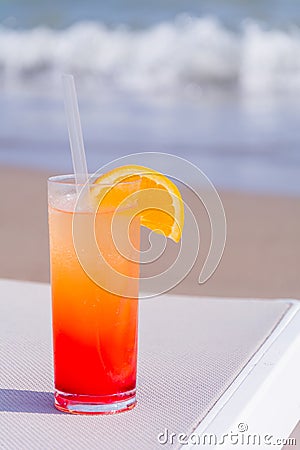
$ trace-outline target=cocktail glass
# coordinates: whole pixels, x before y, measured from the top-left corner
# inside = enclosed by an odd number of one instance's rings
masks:
[[[48,181],[48,191],[51,277],[55,396],[55,407],[69,413],[104,414],[115,413],[133,408],[136,402],[137,345],[139,262],[130,256],[130,250],[125,254],[118,252],[111,232],[113,219],[119,233],[124,233],[124,241],[129,240],[133,246],[123,246],[132,250],[133,253],[139,249],[140,239],[140,222],[138,216],[134,217],[134,198],[131,205],[129,200],[124,209],[108,204],[95,210],[90,203],[93,194],[89,194],[90,200],[86,202],[86,208],[75,209],[82,186],[76,185],[74,175],[51,177]],[[81,238],[79,244],[88,259],[91,272],[97,273],[96,281],[79,259],[73,236],[74,218],[79,226]],[[94,239],[107,264],[114,272],[123,274],[122,285],[116,286],[120,278],[111,277],[92,248]],[[132,216],[129,227],[125,227],[128,221],[128,213]],[[89,231],[92,221],[94,225],[94,235]],[[95,185],[91,185],[89,189],[93,190]],[[123,240],[123,234],[117,238]],[[102,272],[105,279],[101,280]],[[133,190],[138,190],[136,185]]]

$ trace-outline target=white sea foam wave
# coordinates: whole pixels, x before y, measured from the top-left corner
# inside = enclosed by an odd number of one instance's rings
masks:
[[[71,72],[77,75],[79,79],[124,91],[134,91],[150,93],[177,92],[191,86],[203,89],[210,87],[226,90],[230,89],[252,93],[300,90],[300,29],[295,28],[288,30],[265,29],[257,24],[248,21],[239,32],[234,32],[224,27],[214,18],[196,18],[182,17],[173,22],[164,22],[147,29],[137,30],[121,27],[111,29],[102,24],[86,22],[78,23],[65,30],[55,30],[47,28],[37,28],[29,30],[16,30],[0,27],[0,82],[3,89],[16,83],[20,85],[30,83],[38,78],[44,80],[50,86],[57,84],[58,74],[64,72]]]

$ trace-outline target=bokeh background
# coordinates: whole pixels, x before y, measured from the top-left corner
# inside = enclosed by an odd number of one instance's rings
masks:
[[[165,151],[185,157],[200,166],[219,188],[300,195],[300,129],[299,125],[300,63],[300,4],[292,0],[258,0],[156,1],[114,0],[110,2],[67,0],[43,2],[31,0],[0,0],[0,96],[1,100],[0,159],[2,163],[66,171],[71,171],[61,84],[61,72],[69,72],[75,74],[90,170],[94,170],[111,159],[129,153],[143,151]]]

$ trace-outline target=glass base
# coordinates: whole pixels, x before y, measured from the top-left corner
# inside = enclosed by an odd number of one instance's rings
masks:
[[[132,409],[136,404],[136,389],[119,394],[108,395],[104,396],[88,395],[72,394],[66,393],[56,390],[54,395],[55,399],[55,407],[61,411],[73,414],[114,414]]]

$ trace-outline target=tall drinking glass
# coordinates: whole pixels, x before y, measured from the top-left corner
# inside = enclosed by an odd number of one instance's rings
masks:
[[[139,250],[140,232],[140,221],[130,211],[130,204],[117,210],[115,205],[107,203],[95,211],[87,201],[86,208],[75,209],[81,186],[77,186],[73,176],[59,176],[48,179],[49,224],[51,280],[55,394],[55,406],[60,410],[71,413],[108,414],[131,409],[136,402],[137,345],[139,262],[130,257],[130,251],[124,254],[117,249],[111,232],[113,219],[118,236],[118,241],[122,243],[124,232],[124,243],[129,238],[133,253]],[[76,222],[80,240],[76,245],[89,262],[87,267],[80,260],[74,239],[74,218]],[[94,240],[104,259],[98,258],[99,254],[94,252]],[[126,228],[129,213],[134,217]],[[93,221],[94,227],[94,235],[89,227]],[[95,189],[93,184],[90,189]]]

